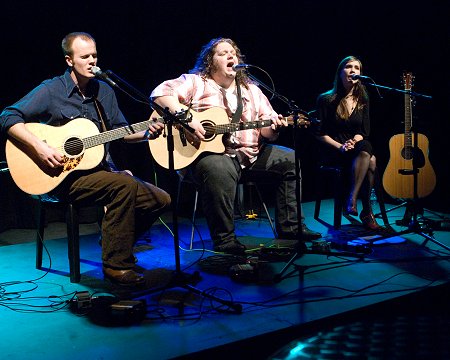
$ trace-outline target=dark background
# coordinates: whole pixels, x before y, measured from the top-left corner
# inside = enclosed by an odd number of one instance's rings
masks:
[[[256,65],[267,71],[273,79],[277,91],[307,111],[313,110],[317,96],[331,87],[337,65],[347,55],[356,55],[363,61],[363,72],[381,85],[402,89],[401,77],[404,70],[415,74],[414,91],[432,96],[432,100],[417,98],[413,109],[414,126],[430,140],[429,158],[437,177],[437,185],[433,193],[422,201],[427,208],[449,212],[448,138],[449,130],[449,43],[448,8],[445,1],[412,2],[408,1],[322,1],[318,0],[268,1],[173,1],[128,1],[55,2],[51,1],[11,1],[1,5],[1,68],[0,109],[15,102],[43,80],[63,73],[66,67],[60,47],[61,39],[71,31],[86,31],[96,37],[100,68],[111,69],[146,95],[163,80],[176,77],[192,68],[200,48],[212,38],[222,36],[234,39],[245,55],[247,63]],[[394,92],[381,91],[383,98],[379,97],[374,87],[369,89],[371,100],[372,130],[371,138],[376,150],[379,168],[383,173],[389,158],[388,142],[391,136],[404,131],[404,95]],[[119,164],[132,170],[136,175],[153,182],[156,172],[158,185],[174,194],[176,176],[154,166],[146,144],[120,146]],[[6,172],[0,175],[0,229],[27,225],[30,212],[26,196],[17,189]],[[302,161],[304,200],[311,201],[314,197],[314,188],[317,147],[308,130],[300,130],[296,138]],[[121,109],[131,123],[146,120],[151,110],[119,92],[118,97]],[[293,147],[292,129],[283,133],[278,143]],[[279,113],[287,114],[288,108],[284,103],[276,99],[271,102]],[[251,73],[269,85],[270,79],[257,69]],[[0,155],[4,161],[4,143]]]

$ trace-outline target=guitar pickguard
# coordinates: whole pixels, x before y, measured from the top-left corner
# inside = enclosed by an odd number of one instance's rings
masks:
[[[63,168],[63,172],[68,172],[75,169],[81,162],[83,158],[83,153],[81,156],[75,157],[72,158],[65,155],[63,157],[63,161],[64,165]]]
[[[401,154],[402,158],[406,160],[412,160],[416,162],[416,167],[419,168],[423,168],[425,165],[425,156],[423,152],[420,148],[414,147],[412,148],[403,148]]]

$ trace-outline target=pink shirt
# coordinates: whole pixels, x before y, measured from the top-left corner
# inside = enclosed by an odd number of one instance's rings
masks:
[[[199,112],[215,107],[219,107],[225,109],[230,119],[236,108],[236,94],[226,94],[226,91],[222,88],[212,79],[204,79],[198,75],[192,74],[184,74],[176,79],[165,81],[153,90],[151,97],[154,98],[161,96],[173,96],[177,97],[180,103],[187,106],[191,105],[193,110]],[[232,156],[237,156],[242,166],[244,167],[255,161],[261,147],[263,138],[260,134],[260,129],[253,129],[239,131],[234,133],[229,136],[224,135],[224,141],[226,149],[226,153]],[[249,84],[249,89],[241,86],[242,99],[243,103],[243,110],[240,122],[249,122],[257,120],[277,119],[277,114],[273,109],[268,99],[257,86],[253,84]]]

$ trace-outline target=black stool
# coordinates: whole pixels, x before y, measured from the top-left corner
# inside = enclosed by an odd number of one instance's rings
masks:
[[[316,186],[316,198],[314,214],[314,219],[319,219],[321,201],[324,195],[322,190],[327,187],[325,180],[330,179],[333,185],[334,210],[333,219],[333,227],[338,230],[341,226],[342,215],[349,188],[348,179],[346,182],[346,174],[343,173],[344,169],[338,166],[323,165],[318,168]],[[386,213],[383,191],[381,185],[378,169],[376,167],[374,174],[374,189],[380,209],[380,213],[384,223],[387,227],[389,223]]]
[[[253,187],[255,190],[259,200],[269,221],[271,229],[273,233],[275,238],[277,237],[275,226],[269,212],[267,207],[262,197],[262,195],[256,183],[264,180],[259,171],[252,171],[250,170],[243,174],[241,178],[238,183],[237,197],[239,202],[239,188],[241,185],[246,186]],[[188,170],[182,170],[177,172],[179,177],[177,197],[176,207],[179,208],[182,189],[183,185],[189,184],[194,187],[195,191],[194,199],[194,203],[192,212],[191,223],[192,223],[190,241],[190,249],[192,249],[195,232],[195,224],[196,214],[198,203],[199,189],[197,185],[193,180]],[[253,202],[250,188],[250,204],[254,203]],[[258,181],[253,180],[257,177]],[[267,171],[263,173],[267,175]]]
[[[46,220],[46,215],[47,209],[51,207],[62,208],[65,210],[66,223],[67,227],[68,249],[68,254],[70,274],[70,281],[77,284],[80,280],[80,261],[79,238],[79,207],[71,202],[63,201],[47,195],[33,196],[38,202],[37,217],[36,251],[36,269],[42,269],[43,242],[44,238],[44,232]]]

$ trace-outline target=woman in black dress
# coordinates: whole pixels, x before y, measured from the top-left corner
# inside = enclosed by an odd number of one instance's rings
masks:
[[[351,177],[351,184],[350,193],[345,208],[346,212],[351,215],[358,216],[357,203],[358,195],[361,195],[362,210],[359,216],[365,227],[376,230],[380,228],[375,219],[370,204],[370,194],[374,181],[374,172],[376,168],[376,159],[373,153],[372,146],[368,139],[370,130],[369,99],[365,86],[358,79],[353,79],[353,75],[360,75],[362,71],[362,62],[354,56],[348,56],[341,61],[337,69],[332,89],[320,95],[317,100],[317,116],[321,121],[321,126],[318,135],[318,139],[325,144],[324,159],[329,164],[340,165],[349,170]]]

